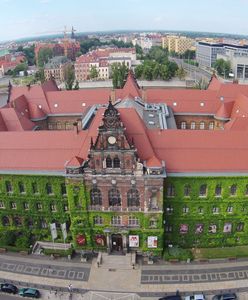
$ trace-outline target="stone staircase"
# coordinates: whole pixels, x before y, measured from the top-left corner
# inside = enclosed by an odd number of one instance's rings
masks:
[[[108,269],[109,271],[124,270],[129,270],[133,269],[132,261],[131,258],[131,254],[129,253],[125,255],[110,255],[106,253],[102,253],[102,261],[101,268]]]

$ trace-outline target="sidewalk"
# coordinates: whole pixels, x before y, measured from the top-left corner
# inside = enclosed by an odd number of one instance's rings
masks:
[[[47,259],[47,257],[25,257],[18,255],[0,254],[0,267],[6,266],[6,270],[0,269],[0,280],[13,281],[13,283],[20,285],[28,285],[49,291],[57,289],[59,293],[66,294],[68,299],[68,292],[67,287],[72,284],[75,295],[82,297],[74,299],[83,299],[82,295],[89,291],[101,291],[124,292],[137,293],[143,297],[158,297],[168,293],[173,293],[178,290],[183,293],[194,292],[205,292],[205,294],[214,294],[220,291],[228,291],[233,290],[241,292],[248,291],[248,261],[209,263],[175,264],[154,265],[150,266],[136,265],[134,270],[118,269],[118,265],[112,268],[105,268],[102,264],[98,269],[95,258],[91,265],[79,262],[78,257],[76,260],[68,261],[62,259],[54,260]],[[70,272],[76,272],[77,269],[86,271],[89,270],[89,276],[81,279],[69,276]],[[28,274],[18,272],[18,266],[26,264],[26,271],[33,269],[32,264],[36,265],[36,273],[40,275]],[[57,275],[48,273],[47,276],[43,276],[38,269],[46,268],[50,265]],[[65,276],[59,274],[64,270]],[[216,274],[223,274],[217,276]]]

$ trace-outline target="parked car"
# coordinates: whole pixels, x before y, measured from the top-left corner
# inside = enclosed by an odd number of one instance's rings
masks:
[[[23,297],[35,298],[39,298],[40,297],[40,293],[39,290],[31,288],[21,288],[20,290],[19,288],[19,292],[18,294]]]
[[[202,294],[194,294],[196,295],[187,296],[186,295],[185,300],[205,300],[206,299],[204,295]]]
[[[233,300],[238,299],[236,294],[234,293],[227,293],[225,294],[220,294],[216,295],[211,299],[216,300]]]
[[[172,296],[167,296],[157,299],[160,300],[182,300],[182,299],[180,295],[170,295]]]
[[[0,285],[0,290],[3,292],[15,294],[18,292],[18,288],[15,285],[7,283],[4,283]]]

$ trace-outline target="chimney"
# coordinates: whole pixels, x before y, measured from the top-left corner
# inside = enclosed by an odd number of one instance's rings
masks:
[[[78,122],[74,122],[73,125],[74,126],[73,129],[76,135],[77,135],[79,131],[78,128]]]

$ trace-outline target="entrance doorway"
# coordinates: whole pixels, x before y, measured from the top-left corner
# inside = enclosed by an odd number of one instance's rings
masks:
[[[120,234],[112,234],[111,239],[111,250],[117,252],[121,252],[123,249],[123,242],[122,235]]]

